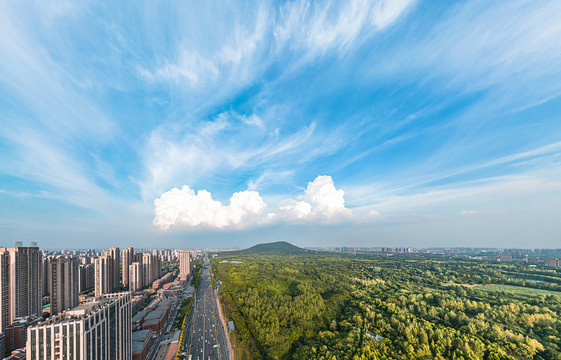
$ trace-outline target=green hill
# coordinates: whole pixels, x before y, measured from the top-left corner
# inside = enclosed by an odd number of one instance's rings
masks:
[[[243,252],[250,253],[270,253],[291,254],[298,254],[306,252],[308,250],[303,249],[284,241],[280,241],[276,242],[259,244],[245,250]]]
[[[228,252],[223,255],[250,255],[254,254],[275,255],[289,255],[302,254],[308,252],[308,250],[300,248],[287,242],[283,241],[277,241],[279,242],[265,243],[256,245],[247,249],[242,250],[233,252]]]

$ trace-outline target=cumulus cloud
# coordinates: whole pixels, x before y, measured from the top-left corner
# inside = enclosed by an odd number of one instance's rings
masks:
[[[185,185],[181,189],[173,188],[154,201],[155,211],[154,226],[166,231],[172,227],[243,228],[247,226],[285,221],[313,221],[328,222],[352,216],[351,210],[345,207],[344,196],[344,191],[336,189],[331,176],[318,176],[315,180],[309,183],[304,193],[295,199],[289,199],[282,201],[276,209],[265,214],[267,206],[257,191],[245,191],[234,193],[230,199],[229,205],[224,205],[219,201],[213,199],[211,193],[205,190],[199,190],[196,194],[193,189]]]
[[[479,211],[475,210],[463,210],[459,212],[459,215],[478,215],[479,213]]]
[[[173,226],[223,228],[228,227],[243,227],[260,221],[261,215],[267,206],[257,191],[245,191],[234,193],[230,199],[230,204],[226,206],[219,201],[213,200],[211,193],[205,190],[201,190],[196,193],[188,186],[184,186],[180,189],[175,188],[165,193],[159,198],[154,201],[155,207],[155,217],[153,224],[161,229],[166,230]]]
[[[279,215],[286,219],[308,219],[331,220],[342,217],[347,217],[352,215],[351,210],[345,207],[344,195],[344,191],[336,188],[331,176],[318,176],[313,182],[309,182],[307,187],[303,195],[299,196],[297,200],[289,199],[282,202],[279,206]]]

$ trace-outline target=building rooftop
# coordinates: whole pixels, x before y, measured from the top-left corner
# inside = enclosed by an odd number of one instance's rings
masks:
[[[139,341],[143,342],[144,341],[152,336],[153,331],[149,329],[144,330],[134,331],[132,333],[132,342]]]
[[[154,310],[147,315],[145,316],[145,320],[155,319],[159,319],[166,315],[166,311],[162,310]]]
[[[157,324],[161,321],[160,320],[159,318],[153,318],[155,319],[150,319],[145,321],[143,324],[143,326],[147,326],[155,324]]]
[[[133,341],[132,344],[132,352],[133,354],[140,353],[143,351],[147,344],[147,341]]]
[[[181,330],[176,330],[173,335],[171,341],[172,342],[178,342],[180,338],[181,334]]]
[[[142,321],[145,317],[150,311],[148,310],[142,310],[133,316],[132,321],[133,322],[138,322]]]

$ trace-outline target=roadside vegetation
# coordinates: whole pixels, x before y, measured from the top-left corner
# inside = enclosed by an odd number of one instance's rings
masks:
[[[216,290],[217,286],[216,281],[214,274],[212,274],[211,277],[211,288],[214,290]]]
[[[200,284],[200,280],[202,268],[200,266],[197,271],[196,269],[193,275],[192,284],[196,290],[197,289],[198,289]]]
[[[182,323],[184,326],[184,321],[187,316],[188,315],[193,303],[193,298],[191,297],[192,298],[187,298],[183,300],[177,312],[177,314],[173,324],[171,330],[176,330],[182,328]]]
[[[287,255],[239,252],[231,254],[224,252],[212,261],[214,274],[222,282],[221,299],[227,318],[234,321],[237,330],[233,333],[236,350],[253,359],[430,359],[561,359],[561,272],[557,270],[542,270],[520,265],[424,255],[386,256],[319,253],[294,253]],[[244,263],[229,263],[222,260],[240,260]]]

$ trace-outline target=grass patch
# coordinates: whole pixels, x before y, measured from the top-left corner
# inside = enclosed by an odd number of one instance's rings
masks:
[[[474,289],[483,291],[488,292],[506,292],[511,293],[517,295],[529,296],[552,295],[561,297],[561,292],[555,291],[551,291],[539,289],[524,287],[514,286],[510,285],[492,284],[485,285],[478,285],[474,287]]]

